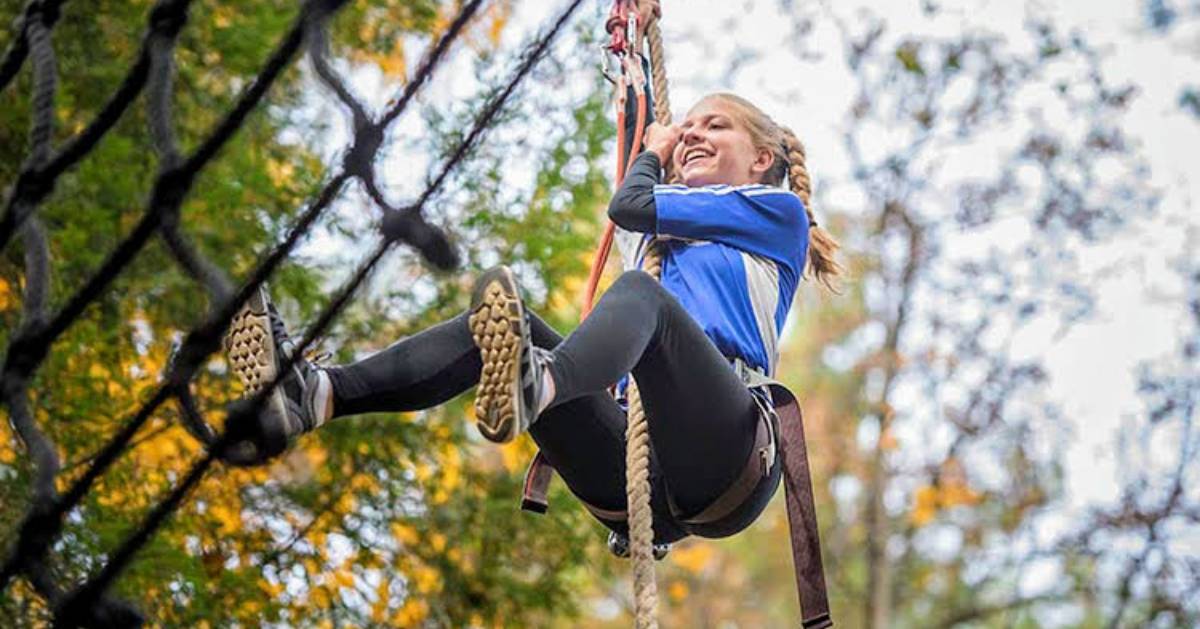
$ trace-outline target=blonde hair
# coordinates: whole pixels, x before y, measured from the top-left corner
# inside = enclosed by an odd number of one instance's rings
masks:
[[[782,187],[786,177],[789,189],[801,199],[806,210],[809,226],[809,245],[805,276],[814,278],[833,292],[838,292],[832,280],[842,274],[842,266],[833,258],[840,246],[830,233],[818,226],[811,205],[811,183],[806,164],[806,153],[803,145],[790,129],[778,124],[752,103],[741,97],[728,93],[715,93],[704,97],[701,101],[717,100],[729,106],[737,120],[748,132],[755,148],[769,150],[774,158],[772,165],[763,175],[762,183]]]

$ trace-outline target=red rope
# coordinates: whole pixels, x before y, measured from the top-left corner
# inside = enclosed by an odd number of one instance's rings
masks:
[[[625,174],[631,165],[628,155],[637,155],[642,149],[642,131],[646,123],[646,94],[642,92],[637,97],[637,127],[634,133],[634,142],[630,149],[629,154],[625,154],[625,114],[623,106],[617,114],[617,188],[625,179]],[[600,287],[600,278],[608,261],[608,252],[612,251],[612,239],[617,227],[612,221],[605,220],[604,235],[600,235],[600,245],[596,247],[595,256],[592,260],[592,269],[588,273],[588,288],[583,294],[583,309],[580,313],[580,322],[587,318],[595,304],[596,289]]]
[[[641,150],[647,113],[647,100],[641,75],[641,65],[634,65],[635,70],[630,70],[626,64],[641,64],[634,51],[641,46],[631,46],[627,36],[630,20],[638,20],[636,3],[629,0],[614,0],[613,6],[605,27],[610,36],[609,51],[622,59],[622,73],[616,84],[617,94],[617,159],[615,183],[618,188],[622,183],[632,160]],[[614,238],[615,226],[610,220],[606,220],[606,226],[591,265],[581,313],[581,320],[586,318],[592,310],[601,275],[608,259]],[[632,75],[637,102],[637,112],[634,138],[629,151],[625,151],[627,80]],[[640,27],[637,34],[640,40]]]

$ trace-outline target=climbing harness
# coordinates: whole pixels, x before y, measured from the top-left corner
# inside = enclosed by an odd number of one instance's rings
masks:
[[[683,519],[668,494],[671,512],[683,526],[713,523],[732,514],[745,501],[778,461],[782,463],[795,575],[804,629],[816,629],[832,626],[820,552],[817,520],[801,414],[796,397],[782,384],[735,358],[731,366],[752,392],[760,411],[754,447],[745,468],[732,485],[700,513]],[[616,89],[618,145],[616,184],[619,188],[633,157],[640,152],[647,105],[641,48],[643,38],[648,42],[656,122],[670,125],[670,110],[662,41],[656,15],[651,14],[646,24],[640,24],[639,1],[615,0],[606,25],[610,37],[602,61],[602,71]],[[612,532],[607,543],[614,555],[633,559],[636,626],[640,629],[657,627],[654,561],[665,557],[669,545],[653,543],[649,472],[650,447],[647,423],[636,381],[632,378],[626,392],[629,406],[626,440],[627,512],[601,508],[583,503],[594,516],[610,521],[629,521],[629,538]],[[554,469],[539,451],[526,474],[521,508],[543,514],[548,508],[547,492]],[[582,313],[585,319],[593,308],[596,290],[614,238],[615,226],[608,220],[589,274]],[[658,242],[651,240],[645,252],[643,270],[659,280],[663,258]],[[629,87],[637,100],[635,134],[629,152],[625,152],[626,109]],[[612,75],[613,59],[622,72]],[[671,179],[671,165],[666,163],[667,175]]]

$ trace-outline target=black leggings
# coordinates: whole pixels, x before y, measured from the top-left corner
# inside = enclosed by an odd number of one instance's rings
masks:
[[[718,523],[684,527],[671,512],[667,492],[682,518],[701,512],[739,476],[751,454],[758,416],[752,396],[696,322],[653,278],[641,271],[625,272],[599,300],[591,315],[565,340],[540,318],[531,315],[532,342],[555,351],[551,372],[556,384],[556,398],[531,427],[530,434],[574,494],[591,505],[610,510],[625,510],[625,411],[604,391],[631,370],[637,379],[648,416],[652,449],[651,476],[656,542],[670,542],[691,533],[713,538],[731,535],[749,525],[765,507],[779,482],[779,464],[738,510]],[[405,339],[361,361],[329,370],[335,395],[334,416],[372,412],[411,411],[434,407],[477,385],[482,365],[464,314]],[[626,523],[601,520],[609,527],[625,534]]]

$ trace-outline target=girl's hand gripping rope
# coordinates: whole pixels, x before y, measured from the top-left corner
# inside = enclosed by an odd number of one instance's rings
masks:
[[[664,166],[669,163],[676,146],[682,139],[683,134],[682,127],[676,124],[665,126],[658,123],[652,123],[646,128],[645,141],[646,150],[655,152]]]

